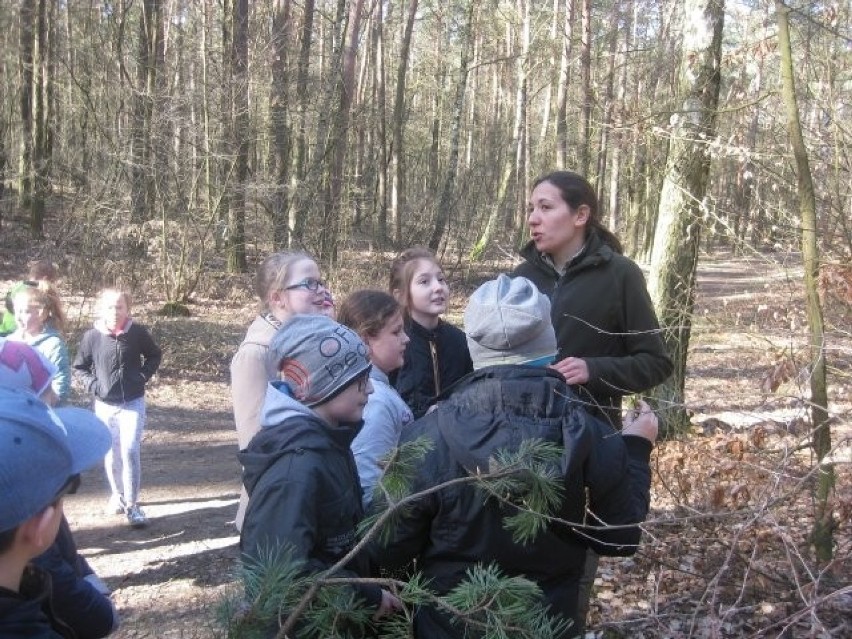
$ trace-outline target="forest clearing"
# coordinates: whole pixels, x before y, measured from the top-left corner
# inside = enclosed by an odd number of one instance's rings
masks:
[[[809,451],[805,396],[797,370],[780,375],[781,353],[797,353],[802,346],[801,267],[795,255],[702,255],[696,316],[687,377],[687,398],[696,433],[658,445],[653,460],[652,510],[641,550],[633,559],[606,559],[597,577],[591,627],[609,637],[849,637],[852,609],[850,508],[852,504],[852,475],[849,413],[852,408],[852,337],[836,322],[829,338],[830,404],[837,478],[835,510],[839,517],[835,562],[822,574],[809,574],[807,539],[812,521],[813,460]],[[152,524],[142,531],[128,530],[122,517],[102,514],[107,491],[101,468],[88,472],[80,493],[68,499],[66,509],[82,552],[112,588],[124,622],[116,637],[216,637],[215,609],[222,595],[234,588],[238,539],[233,525],[240,481],[226,367],[254,311],[248,277],[232,279],[231,294],[223,298],[196,298],[190,319],[156,317],[154,300],[140,300],[139,314],[165,350],[162,368],[149,394],[149,417],[142,450],[145,470],[142,501]],[[27,258],[3,238],[1,280],[9,285]],[[488,274],[451,274],[454,309],[462,307],[469,291]],[[79,332],[88,321],[77,291],[67,291],[72,322]],[[379,255],[351,257],[363,264],[376,264]],[[833,306],[832,322],[842,320],[843,307]],[[375,281],[369,272],[359,277],[351,273],[352,281]]]

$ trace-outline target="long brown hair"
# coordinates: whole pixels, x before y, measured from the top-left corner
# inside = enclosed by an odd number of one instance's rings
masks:
[[[42,308],[46,314],[45,325],[52,327],[60,333],[64,335],[66,324],[66,318],[58,292],[48,280],[40,280],[34,285],[27,284],[24,288],[20,289],[15,295],[15,299],[20,297],[26,295],[29,303],[34,304]]]
[[[555,171],[535,179],[533,188],[546,181],[559,189],[563,201],[574,211],[584,204],[590,209],[589,218],[587,224],[587,228],[595,230],[603,242],[608,245],[617,253],[623,254],[623,248],[617,237],[606,227],[600,222],[598,210],[598,197],[590,183],[579,174],[568,171]]]
[[[365,289],[352,292],[338,308],[337,321],[355,331],[363,339],[376,337],[387,324],[389,320],[402,311],[402,306],[393,296],[384,291]]]

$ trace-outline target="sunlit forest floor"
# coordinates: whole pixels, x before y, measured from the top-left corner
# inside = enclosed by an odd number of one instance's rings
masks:
[[[849,413],[852,406],[852,346],[850,308],[827,296],[827,354],[836,482],[833,510],[837,521],[835,562],[817,568],[807,543],[813,520],[814,459],[809,448],[808,381],[804,367],[806,336],[800,264],[795,254],[702,255],[686,397],[696,432],[659,445],[654,456],[653,508],[642,549],[632,560],[604,560],[599,571],[589,637],[852,637],[852,523],[852,485]],[[148,394],[148,424],[143,443],[143,505],[152,522],[146,530],[130,530],[120,516],[103,514],[108,493],[101,469],[88,472],[80,493],[68,499],[66,510],[81,550],[113,590],[124,624],[115,637],[211,637],[217,632],[214,617],[217,601],[233,587],[238,540],[233,525],[240,479],[228,388],[228,363],[255,311],[249,277],[217,278],[195,296],[190,318],[162,318],[153,313],[163,300],[141,298],[133,313],[151,329],[164,350],[163,365]],[[344,257],[345,275],[331,276],[337,293],[347,293],[359,282],[385,283],[378,267],[384,257],[352,254]],[[27,259],[37,255],[37,246],[23,246],[5,234],[0,242],[0,289],[24,274]],[[70,276],[60,287],[70,314],[72,349],[87,320],[92,291],[77,290]],[[454,317],[458,318],[468,293],[489,273],[458,266],[450,270],[455,293]]]

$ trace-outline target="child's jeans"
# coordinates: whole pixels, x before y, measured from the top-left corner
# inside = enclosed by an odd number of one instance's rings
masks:
[[[137,503],[139,494],[141,477],[140,444],[145,422],[145,405],[144,396],[119,405],[108,404],[96,399],[94,403],[94,413],[107,425],[112,437],[112,448],[105,456],[105,470],[113,495],[123,497],[125,505],[129,506]]]

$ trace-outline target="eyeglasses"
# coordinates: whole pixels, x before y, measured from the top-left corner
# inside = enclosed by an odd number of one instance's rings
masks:
[[[292,290],[302,288],[314,293],[318,292],[320,288],[327,289],[325,281],[315,278],[306,278],[299,282],[285,287],[283,290]]]
[[[76,474],[69,477],[68,479],[59,490],[52,503],[54,505],[58,503],[61,499],[67,495],[76,493],[81,483],[81,479],[79,474]]]

